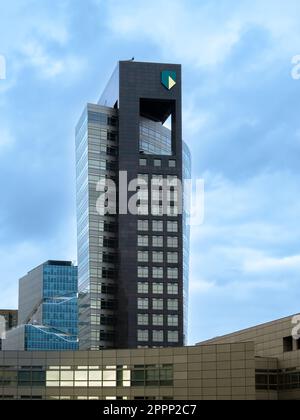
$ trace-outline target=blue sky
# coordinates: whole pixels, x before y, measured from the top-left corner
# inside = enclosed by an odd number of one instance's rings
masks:
[[[205,180],[205,220],[203,225],[193,229],[192,236],[190,312],[190,343],[299,311],[300,235],[300,164],[300,125],[299,112],[300,82],[291,77],[292,57],[300,53],[300,4],[298,0],[164,0],[147,2],[134,0],[18,0],[11,2],[2,0],[0,7],[0,54],[6,57],[7,79],[0,81],[0,280],[1,284],[0,307],[17,307],[18,278],[46,259],[76,259],[75,188],[74,175],[74,127],[85,103],[96,101],[117,61],[135,56],[138,61],[182,62],[184,78],[184,136],[193,153],[193,176]]]

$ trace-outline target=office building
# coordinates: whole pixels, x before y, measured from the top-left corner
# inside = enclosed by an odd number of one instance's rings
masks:
[[[0,310],[0,322],[1,320],[0,329],[0,352],[2,348],[2,336],[5,337],[7,331],[17,326],[18,320],[18,311],[16,310]]]
[[[78,316],[77,293],[78,281],[77,268],[71,262],[63,261],[48,261],[31,271],[19,281],[19,312],[18,327],[8,332],[3,343],[3,350],[76,350],[78,347]]]
[[[293,316],[208,341],[193,347],[119,350],[51,352],[14,352],[4,351],[0,352],[0,399],[101,400],[300,400],[300,357],[299,340],[291,335],[295,325]]]
[[[182,140],[181,65],[144,63],[123,61],[118,63],[117,67],[97,104],[87,104],[76,128],[78,259],[79,291],[79,341],[81,350],[94,350],[114,348],[164,347],[181,346],[186,342],[188,291],[189,230],[186,211],[187,205],[182,196],[182,180],[190,175],[191,159],[189,150]]]

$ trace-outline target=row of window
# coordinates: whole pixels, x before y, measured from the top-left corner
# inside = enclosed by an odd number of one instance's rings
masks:
[[[153,314],[151,318],[152,326],[156,327],[160,326],[160,327],[164,326],[164,325],[166,321],[168,327],[178,327],[178,315],[169,315],[165,316],[161,314]],[[148,326],[150,323],[150,315],[148,314],[138,314],[138,326]]]
[[[137,270],[138,272],[137,274],[138,278],[144,279],[148,279],[150,277],[149,268],[145,266],[139,266]],[[164,277],[164,271],[163,267],[153,267],[152,270],[152,278],[155,279],[163,279]],[[178,269],[176,269],[168,268],[168,279],[178,279]]]
[[[150,301],[152,304],[152,309],[155,310],[163,311],[164,309],[164,305],[166,302],[167,310],[170,311],[178,311],[179,304],[178,303],[178,299],[159,299],[155,298],[151,299],[147,298],[143,298],[139,297],[137,302],[138,310],[149,310],[150,306]]]
[[[153,330],[152,333],[152,342],[159,343],[165,342],[164,341],[164,331],[162,330]],[[138,330],[137,333],[137,338],[138,342],[148,342],[149,340],[150,334],[149,330]],[[178,331],[168,331],[167,334],[167,339],[168,343],[178,343],[179,339],[179,335]]]
[[[147,282],[138,282],[138,293],[141,294],[147,294],[150,292],[149,283]],[[178,284],[176,283],[168,283],[166,287],[168,296],[169,295],[178,295]],[[152,287],[151,287],[153,295],[154,294],[163,294],[164,292],[164,284],[162,283],[152,283]]]
[[[138,235],[138,240],[137,242],[138,246],[143,247],[148,247],[150,242],[149,240],[149,236],[147,235]],[[152,236],[152,246],[155,247],[164,247],[164,236]],[[167,237],[167,244],[166,244],[168,248],[177,248],[178,246],[178,238],[176,237]]]
[[[155,232],[163,232],[164,230],[164,222],[161,220],[153,220],[151,224],[152,231]],[[138,220],[138,231],[143,232],[145,232],[150,230],[150,221],[148,220]],[[167,221],[167,232],[170,233],[178,233],[178,222],[176,221]]]
[[[149,160],[146,158],[140,158],[139,163],[141,167],[145,167],[148,166]],[[161,168],[162,166],[162,160],[160,159],[154,159],[153,163],[155,168]],[[176,160],[172,159],[168,162],[169,169],[170,168],[176,168]]]

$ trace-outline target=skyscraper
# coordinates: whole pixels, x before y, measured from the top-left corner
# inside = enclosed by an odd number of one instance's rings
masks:
[[[183,206],[182,179],[190,173],[190,153],[182,138],[181,66],[172,64],[141,63],[130,61],[119,62],[97,105],[87,104],[76,128],[78,253],[79,285],[79,337],[81,349],[156,347],[179,346],[185,343],[188,281],[189,232]]]
[[[78,347],[78,317],[77,294],[78,283],[77,268],[71,262],[65,261],[48,261],[43,264],[30,271],[27,275],[20,279],[19,284],[19,306],[18,327],[9,331],[3,343],[3,349],[8,350],[76,350]]]
[[[13,328],[17,326],[18,320],[18,311],[16,310],[0,310],[0,351],[2,348],[2,335],[5,336],[6,332]],[[2,321],[1,323],[1,319],[2,317]]]

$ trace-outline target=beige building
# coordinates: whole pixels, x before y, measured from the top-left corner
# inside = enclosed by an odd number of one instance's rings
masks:
[[[237,343],[253,342],[255,351],[256,387],[256,399],[289,400],[300,400],[300,316],[299,314],[250,328],[210,340],[198,344],[201,345]]]
[[[213,400],[300,399],[300,342],[297,336],[297,321],[300,326],[300,316],[294,316],[210,340],[193,347],[125,350],[46,352],[16,352],[6,351],[0,352],[0,399],[92,399],[111,400]]]
[[[230,345],[214,345],[177,348],[153,349],[61,352],[0,352],[0,398],[5,399],[122,399],[176,400],[229,399],[255,399],[255,381],[254,348],[252,343],[238,343]]]

